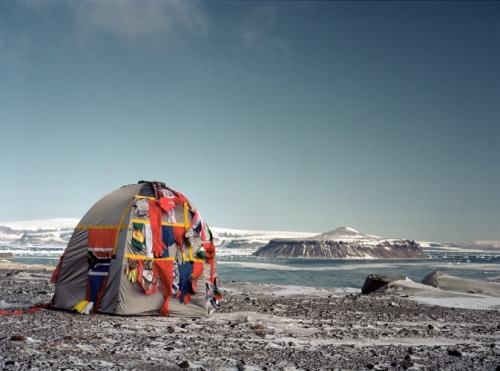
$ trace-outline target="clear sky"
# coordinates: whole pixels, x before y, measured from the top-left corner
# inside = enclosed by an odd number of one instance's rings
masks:
[[[500,2],[255,2],[103,1],[0,1],[0,112],[2,173],[0,222],[63,217],[80,218],[102,195],[142,179],[163,181],[190,198],[211,226],[244,229],[325,232],[343,225],[380,236],[442,241],[500,239]]]

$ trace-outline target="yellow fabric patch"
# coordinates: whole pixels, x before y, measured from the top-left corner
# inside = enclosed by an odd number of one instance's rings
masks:
[[[143,232],[140,230],[134,230],[132,234],[132,237],[137,241],[141,243],[144,243],[144,239],[145,240]]]
[[[85,308],[89,303],[88,301],[84,300],[74,306],[73,309],[80,313],[82,313]]]

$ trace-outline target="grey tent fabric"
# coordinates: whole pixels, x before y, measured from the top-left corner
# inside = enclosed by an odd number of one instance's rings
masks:
[[[215,247],[210,229],[198,211],[185,196],[162,183],[141,181],[137,184],[124,186],[106,195],[89,209],[77,226],[53,276],[56,286],[52,304],[54,308],[84,312],[89,311],[123,315],[138,315],[159,314],[175,316],[201,317],[210,315],[217,309],[222,298],[217,287],[217,276]]]

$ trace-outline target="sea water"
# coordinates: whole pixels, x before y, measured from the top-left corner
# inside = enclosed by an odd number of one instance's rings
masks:
[[[392,275],[400,275],[405,276],[416,282],[420,282],[425,275],[437,270],[447,274],[459,277],[483,280],[494,277],[500,276],[500,249],[496,251],[453,251],[423,250],[429,258],[425,259],[375,259],[365,260],[357,259],[353,260],[343,259],[291,259],[263,258],[240,254],[235,250],[234,254],[225,254],[218,257],[218,275],[220,279],[244,282],[267,283],[281,285],[295,285],[315,287],[328,287],[339,288],[343,287],[360,288],[369,274]],[[26,264],[42,264],[55,266],[63,249],[54,249],[49,253],[44,247],[42,251],[35,248],[30,248],[30,254],[8,260]]]
[[[437,270],[447,274],[460,277],[484,280],[500,275],[500,253],[480,253],[474,254],[460,253],[434,253],[427,259],[394,259],[350,260],[340,259],[336,260],[312,259],[267,259],[252,257],[226,258],[219,262],[219,275],[238,281],[248,281],[260,283],[268,283],[284,285],[296,285],[318,287],[346,287],[361,288],[367,276],[371,274],[390,275],[400,275],[405,276],[416,282],[420,282],[427,274]]]

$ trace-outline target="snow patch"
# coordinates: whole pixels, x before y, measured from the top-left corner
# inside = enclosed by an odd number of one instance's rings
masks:
[[[76,227],[80,219],[68,218],[52,218],[54,219],[34,220],[24,221],[4,222],[0,222],[0,226],[10,227],[13,230],[27,230],[32,231],[51,230],[72,229]]]

